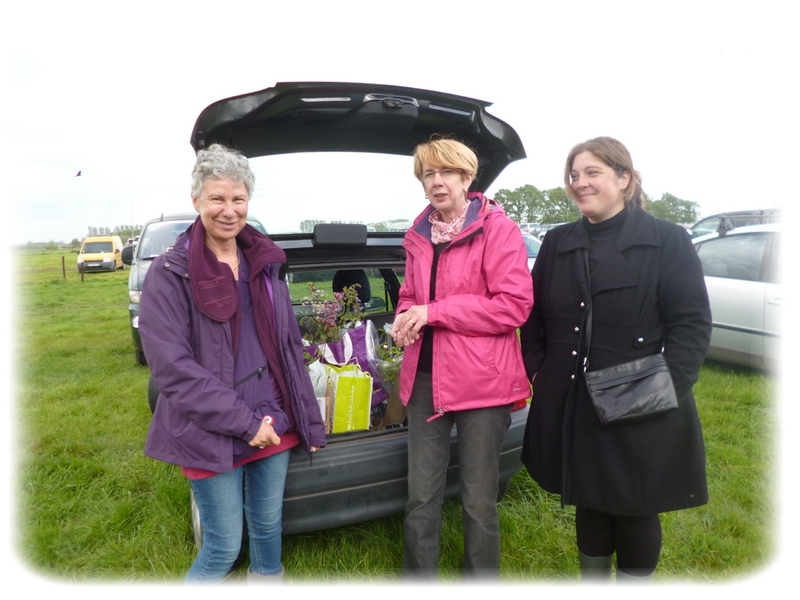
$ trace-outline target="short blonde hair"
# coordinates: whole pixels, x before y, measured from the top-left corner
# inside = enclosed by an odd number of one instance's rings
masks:
[[[478,168],[478,159],[474,152],[464,144],[454,139],[438,138],[418,145],[414,152],[414,174],[417,179],[422,182],[422,163],[441,168],[451,168],[460,170],[463,178],[474,179]]]
[[[644,208],[645,200],[645,195],[642,188],[642,178],[640,173],[633,168],[631,155],[625,146],[616,139],[609,137],[598,137],[576,145],[572,149],[569,154],[565,165],[564,174],[565,190],[568,196],[575,200],[571,184],[571,173],[573,164],[576,157],[583,152],[590,152],[614,171],[618,177],[622,177],[626,171],[630,173],[631,179],[623,194],[626,204],[634,204]]]

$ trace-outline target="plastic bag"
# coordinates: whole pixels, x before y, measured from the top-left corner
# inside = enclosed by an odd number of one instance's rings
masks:
[[[378,366],[379,361],[376,349],[378,342],[378,335],[376,327],[372,321],[367,321],[345,331],[339,341],[316,345],[309,345],[306,349],[312,358],[317,359],[324,364],[335,366],[359,365],[364,372],[368,372],[372,379],[373,388],[370,405],[375,406],[388,398],[388,392],[385,388]]]
[[[326,365],[325,368],[328,373],[328,385],[333,391],[333,414],[332,433],[339,433],[357,430],[368,430],[370,426],[370,411],[373,382],[370,374],[362,370],[359,365],[347,365],[340,367]]]

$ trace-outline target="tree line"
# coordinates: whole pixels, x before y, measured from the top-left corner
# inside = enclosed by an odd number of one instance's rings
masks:
[[[528,184],[511,191],[506,189],[499,190],[494,197],[511,219],[519,223],[559,223],[577,220],[581,215],[574,203],[567,195],[563,186],[547,190],[539,190],[535,186]],[[683,200],[666,192],[658,199],[654,199],[646,194],[645,210],[655,217],[680,224],[692,224],[698,220],[699,206],[697,202]]]
[[[532,185],[528,184],[512,190],[501,189],[494,196],[509,217],[518,223],[559,223],[577,220],[581,215],[575,205],[568,197],[563,186],[541,191]],[[654,199],[647,195],[645,210],[656,217],[680,224],[692,224],[697,221],[699,213],[699,203],[681,199],[666,192],[658,199]],[[112,228],[106,227],[88,226],[87,236],[112,235],[119,235],[123,242],[141,232],[142,225],[123,225]],[[395,230],[393,221],[367,224],[377,231],[388,231]],[[300,232],[311,232],[315,224],[325,222],[318,220],[305,220],[300,223]],[[74,237],[67,246],[74,248],[79,247],[83,240]],[[50,245],[57,246],[54,242],[50,241]]]

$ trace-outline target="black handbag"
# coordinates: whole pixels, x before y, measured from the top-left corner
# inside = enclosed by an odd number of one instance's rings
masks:
[[[596,371],[587,371],[589,350],[591,342],[592,305],[589,272],[588,252],[584,249],[584,256],[590,295],[588,306],[586,329],[586,353],[583,363],[584,376],[591,399],[601,423],[605,425],[643,418],[678,408],[678,401],[669,369],[662,353],[645,357]]]

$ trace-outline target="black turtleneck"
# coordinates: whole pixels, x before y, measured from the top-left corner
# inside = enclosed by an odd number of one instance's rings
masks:
[[[627,208],[610,218],[598,223],[592,223],[584,216],[584,220],[589,236],[589,255],[590,271],[594,270],[596,265],[610,255],[616,252],[615,243],[620,232],[627,212]]]

